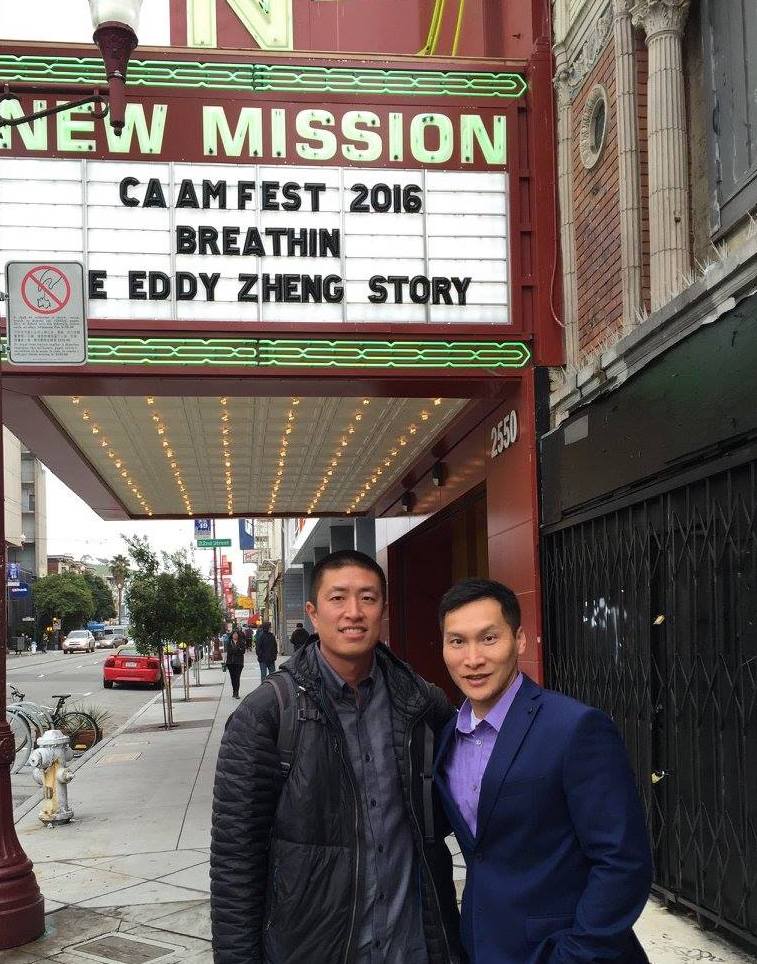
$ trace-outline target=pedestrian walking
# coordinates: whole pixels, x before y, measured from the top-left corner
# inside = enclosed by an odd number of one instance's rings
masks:
[[[454,712],[443,693],[420,678],[378,640],[387,593],[384,573],[373,559],[351,549],[329,555],[315,565],[307,611],[318,635],[314,645],[302,646],[273,676],[247,697],[230,719],[220,749],[215,781],[211,843],[211,915],[215,964],[275,964],[348,962],[352,964],[460,964],[459,921],[443,812],[435,803],[430,775],[435,739]]]
[[[278,654],[277,642],[275,637],[271,630],[271,626],[270,622],[264,622],[260,631],[257,635],[255,646],[261,674],[261,681],[265,679],[268,674],[275,672],[276,668],[275,664]]]
[[[233,698],[239,699],[239,689],[241,673],[244,665],[245,643],[237,630],[233,630],[225,647],[225,659],[226,667],[230,677],[232,685],[232,694]]]
[[[297,622],[296,628],[291,635],[290,641],[293,651],[295,651],[302,646],[306,645],[310,639],[310,635],[307,630],[305,630],[302,622]]]
[[[651,887],[651,857],[643,809],[621,737],[609,717],[568,697],[543,689],[518,670],[518,657],[525,652],[526,642],[517,596],[502,584],[486,580],[464,580],[445,593],[440,606],[444,660],[451,677],[467,699],[444,731],[435,767],[436,782],[468,867],[462,906],[462,939],[469,958],[477,964],[584,964],[608,960],[621,964],[648,964],[648,958],[631,929],[644,907]]]
[[[244,626],[242,632],[243,637],[246,651],[250,652],[252,651],[253,637],[252,629],[248,626]]]

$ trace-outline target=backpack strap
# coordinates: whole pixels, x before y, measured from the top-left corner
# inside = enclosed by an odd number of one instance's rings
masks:
[[[277,739],[277,746],[281,767],[284,777],[288,776],[293,760],[297,733],[298,711],[298,703],[294,680],[288,672],[280,672],[269,676],[266,681],[274,687],[279,709],[279,727]]]

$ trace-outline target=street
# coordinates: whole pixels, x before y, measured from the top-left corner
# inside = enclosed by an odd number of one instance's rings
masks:
[[[9,688],[11,684],[23,692],[28,700],[54,706],[53,694],[72,694],[68,705],[107,710],[109,716],[102,725],[104,738],[110,735],[144,705],[155,697],[155,691],[146,687],[135,686],[104,689],[102,683],[102,663],[113,650],[97,650],[90,654],[64,654],[60,652],[40,653],[8,657],[8,703],[12,702]],[[22,772],[12,776],[12,791],[14,808],[19,805],[38,789],[29,772]]]

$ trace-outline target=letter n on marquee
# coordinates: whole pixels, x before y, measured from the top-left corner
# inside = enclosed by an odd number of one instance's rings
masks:
[[[293,31],[292,0],[186,0],[187,32],[187,46],[193,47],[215,48],[219,46],[217,31],[217,10],[219,5],[228,5],[260,48],[266,50],[293,50]]]

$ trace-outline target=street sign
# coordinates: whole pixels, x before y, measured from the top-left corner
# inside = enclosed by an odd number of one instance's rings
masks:
[[[21,585],[9,588],[9,594],[11,599],[22,598],[28,596],[30,592],[30,587],[24,583],[19,584]]]
[[[198,538],[196,542],[198,548],[216,548],[231,547],[232,541],[230,538]]]
[[[8,261],[6,269],[8,359],[11,363],[21,365],[82,365],[87,361],[87,333],[83,281],[83,265],[78,262],[44,262],[40,260],[31,262]]]
[[[10,562],[7,564],[6,577],[6,584],[8,588],[18,587],[20,584],[20,564],[15,562]]]
[[[200,536],[204,533],[211,533],[211,519],[207,518],[198,518],[194,520],[195,535]]]

